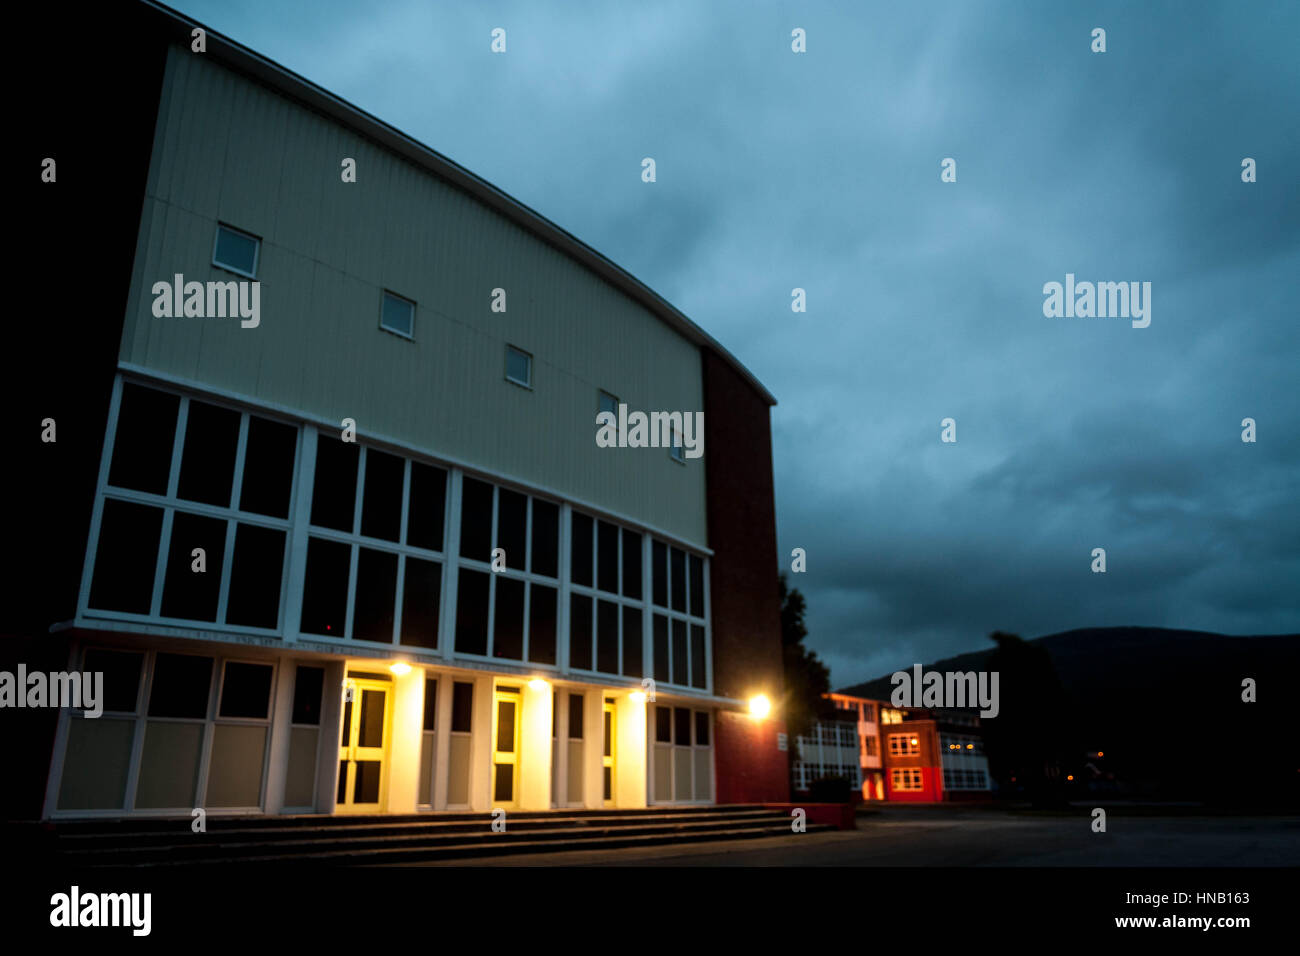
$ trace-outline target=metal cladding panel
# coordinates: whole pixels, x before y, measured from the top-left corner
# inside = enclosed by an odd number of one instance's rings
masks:
[[[357,419],[359,436],[379,435],[629,517],[701,545],[707,542],[704,457],[676,464],[665,449],[599,449],[594,442],[598,388],[610,391],[635,410],[704,411],[700,348],[644,308],[560,251],[435,175],[299,104],[202,56],[171,48],[120,358],[127,362],[331,420]],[[187,281],[227,281],[240,278],[210,265],[217,221],[260,236],[261,323],[245,330],[235,318],[159,318],[152,315],[152,284],[181,272]],[[413,342],[378,328],[384,288],[417,302]],[[534,355],[532,391],[507,382],[503,376],[507,342]],[[341,182],[343,158],[357,160],[357,183]],[[489,309],[495,288],[507,290],[507,312]]]

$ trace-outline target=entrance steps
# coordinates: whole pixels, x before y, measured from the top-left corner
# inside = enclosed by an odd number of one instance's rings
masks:
[[[504,833],[492,831],[492,814],[444,812],[407,815],[334,816],[312,815],[207,818],[207,833],[192,833],[190,818],[138,818],[54,823],[46,828],[47,860],[61,867],[210,865],[220,863],[378,865],[574,850],[598,850],[792,835],[790,811],[754,805],[725,805],[636,809],[507,811]],[[807,823],[808,832],[833,829],[832,825]]]

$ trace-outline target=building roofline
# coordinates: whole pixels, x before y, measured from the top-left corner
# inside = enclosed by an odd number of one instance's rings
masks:
[[[740,361],[691,319],[630,273],[552,221],[444,155],[287,68],[155,0],[139,0],[143,4],[171,20],[178,28],[176,42],[188,44],[193,27],[202,28],[206,33],[207,54],[342,123],[440,177],[527,230],[579,263],[636,301],[694,344],[715,351],[772,407],[777,400]]]

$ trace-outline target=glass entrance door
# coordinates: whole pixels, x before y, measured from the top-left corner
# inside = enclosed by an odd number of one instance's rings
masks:
[[[602,758],[603,774],[603,800],[605,806],[610,807],[614,805],[615,754],[616,748],[615,721],[615,703],[614,698],[605,698],[603,704],[603,754]]]
[[[348,677],[345,686],[345,700],[340,740],[339,771],[336,811],[340,813],[359,812],[381,812],[386,804],[386,780],[385,768],[389,731],[390,685],[382,682]]]
[[[497,686],[494,697],[493,740],[493,807],[512,807],[516,804],[519,780],[519,763],[518,756],[520,732],[521,691],[519,687],[507,686]]]

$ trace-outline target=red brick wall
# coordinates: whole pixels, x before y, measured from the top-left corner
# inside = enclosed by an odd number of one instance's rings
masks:
[[[715,554],[710,566],[710,585],[715,694],[741,699],[763,692],[776,704],[782,695],[783,676],[769,405],[741,376],[715,353],[703,350],[708,543]]]
[[[784,722],[772,718],[757,720],[746,713],[731,711],[718,711],[715,722],[716,803],[784,803],[790,800],[788,761],[788,753],[778,749],[777,734],[786,732]]]

